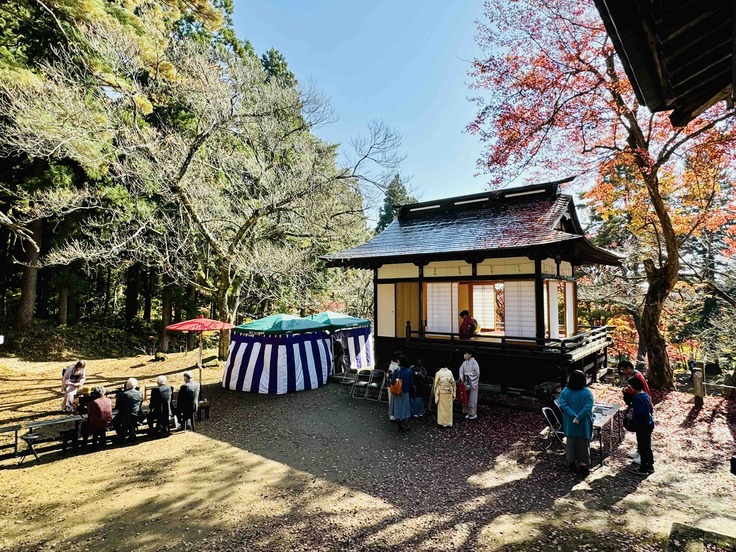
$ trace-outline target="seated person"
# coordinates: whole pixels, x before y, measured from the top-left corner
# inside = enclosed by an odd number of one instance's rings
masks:
[[[102,386],[95,388],[91,395],[92,400],[87,406],[88,419],[82,424],[81,431],[83,442],[83,446],[86,446],[89,435],[92,435],[92,446],[100,445],[104,447],[106,442],[105,435],[106,430],[110,425],[113,419],[112,410],[112,401],[106,397],[106,389]]]
[[[144,420],[145,416],[142,410],[143,394],[137,389],[138,381],[134,378],[129,378],[125,385],[125,391],[121,392],[117,394],[115,407],[118,412],[113,419],[112,423],[116,430],[119,442],[122,443],[127,440],[134,443],[137,424]]]
[[[149,427],[151,434],[156,433],[157,435],[165,437],[170,435],[170,430],[169,421],[173,411],[172,401],[173,397],[173,388],[166,384],[167,380],[166,376],[161,375],[157,379],[157,387],[150,389],[150,398],[149,409],[147,417]]]
[[[187,425],[191,422],[191,429],[194,429],[194,414],[198,409],[200,388],[200,384],[193,380],[193,374],[189,371],[185,371],[183,375],[184,383],[180,388],[177,398],[177,412],[181,426],[177,429],[186,429]]]

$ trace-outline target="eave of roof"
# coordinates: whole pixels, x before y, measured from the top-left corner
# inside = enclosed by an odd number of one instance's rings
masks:
[[[639,101],[653,112],[673,110],[669,118],[674,126],[683,126],[716,103],[725,100],[732,106],[734,91],[734,40],[733,7],[731,3],[720,0],[708,0],[681,2],[653,2],[649,0],[595,0],[596,6]]]
[[[401,206],[398,217],[380,234],[362,245],[323,257],[329,266],[346,266],[364,268],[372,268],[385,264],[410,262],[423,265],[434,261],[459,260],[478,262],[488,258],[523,256],[534,258],[560,257],[577,265],[591,263],[618,265],[621,261],[616,255],[594,246],[585,238],[576,215],[572,196],[559,194],[558,182],[548,183]],[[569,218],[568,231],[558,229],[562,218]]]

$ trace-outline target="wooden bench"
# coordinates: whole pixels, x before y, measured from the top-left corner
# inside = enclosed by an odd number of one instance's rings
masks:
[[[0,428],[0,434],[5,433],[14,432],[14,456],[17,457],[18,455],[18,432],[22,427],[19,425],[11,425],[13,426],[8,426]],[[10,446],[9,444],[4,446]]]

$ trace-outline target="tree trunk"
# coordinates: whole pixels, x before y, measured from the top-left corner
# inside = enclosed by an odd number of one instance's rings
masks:
[[[109,313],[110,304],[111,286],[111,269],[108,265],[106,269],[105,288],[104,303],[103,316],[104,320],[107,320]]]
[[[642,334],[642,315],[638,312],[631,312],[635,327],[639,336],[637,348],[636,366],[638,367],[643,366],[647,355],[647,343]]]
[[[60,325],[68,325],[68,289],[65,285],[59,289],[58,300],[58,316]]]
[[[145,274],[144,301],[144,312],[143,316],[144,320],[149,321],[151,320],[152,299],[156,283],[156,273],[154,267],[149,267]]]
[[[170,279],[165,276],[162,288],[162,329],[160,351],[167,354],[169,347],[169,337],[165,327],[171,324],[172,310],[172,292]]]
[[[16,330],[23,331],[28,330],[32,325],[35,303],[38,272],[38,263],[40,256],[40,250],[42,239],[42,220],[34,220],[27,226],[31,237],[35,241],[36,246],[26,242],[26,249],[25,264],[21,284],[21,297],[20,304],[17,311],[14,326]]]
[[[140,265],[135,263],[127,269],[126,288],[125,315],[125,319],[129,321],[138,316],[140,281]]]
[[[216,304],[217,318],[222,321],[229,321],[228,303],[229,291],[231,281],[229,267],[225,262],[219,271],[218,286]],[[230,332],[224,329],[220,334],[218,356],[219,360],[226,360],[230,343]]]

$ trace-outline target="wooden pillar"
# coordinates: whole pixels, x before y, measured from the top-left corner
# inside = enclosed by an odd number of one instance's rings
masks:
[[[694,393],[694,403],[696,408],[702,408],[704,401],[703,371],[697,368],[693,373]]]
[[[424,338],[425,334],[424,314],[423,309],[423,273],[424,265],[419,264],[418,267],[418,303],[419,301],[418,310],[419,316],[418,325],[419,337]]]
[[[535,298],[536,340],[538,345],[543,345],[545,337],[544,302],[544,281],[542,275],[542,261],[539,259],[535,259],[535,278],[534,282]]]

